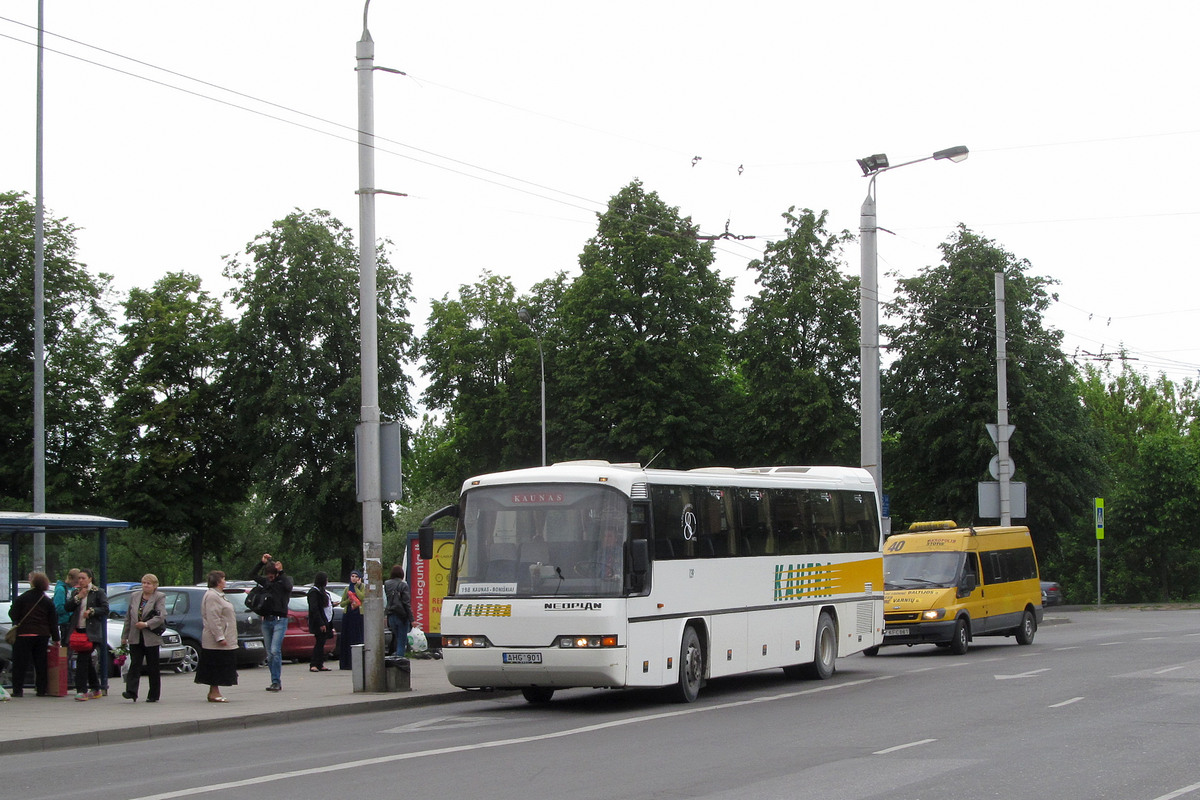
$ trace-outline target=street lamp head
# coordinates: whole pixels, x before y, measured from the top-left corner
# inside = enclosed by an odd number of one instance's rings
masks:
[[[856,160],[863,172],[864,176],[868,176],[885,169],[889,167],[888,157],[884,154],[876,154]]]
[[[533,319],[530,310],[527,308],[521,308],[518,312],[518,319],[524,324],[529,325]]]
[[[937,160],[947,159],[955,163],[963,161],[968,157],[969,152],[967,146],[957,146],[938,151],[933,154],[933,158]]]

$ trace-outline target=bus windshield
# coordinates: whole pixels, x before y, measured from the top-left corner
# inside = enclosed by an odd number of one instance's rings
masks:
[[[621,595],[625,576],[625,545],[629,530],[629,499],[614,489],[595,485],[550,483],[483,487],[468,490],[463,496],[450,591],[453,595],[591,597]]]
[[[884,557],[884,573],[885,589],[940,588],[949,588],[957,585],[960,568],[963,562],[963,554],[959,552],[927,552],[923,553],[889,554]]]

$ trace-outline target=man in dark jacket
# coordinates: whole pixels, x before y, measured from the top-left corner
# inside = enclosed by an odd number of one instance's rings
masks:
[[[261,615],[265,646],[268,654],[268,663],[272,683],[267,687],[267,691],[277,692],[281,690],[282,644],[288,622],[288,605],[293,585],[292,579],[284,574],[281,562],[272,560],[270,553],[265,553],[248,577],[264,587],[268,598]]]
[[[385,581],[384,587],[387,615],[387,624],[393,635],[393,651],[391,655],[404,656],[407,648],[407,640],[412,620],[411,593],[409,585],[404,579],[404,571],[402,565],[396,564],[391,568],[389,580]]]

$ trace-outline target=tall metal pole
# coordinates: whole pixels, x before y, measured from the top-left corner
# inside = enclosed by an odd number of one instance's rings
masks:
[[[39,0],[38,8],[36,99],[35,192],[34,249],[34,334],[33,375],[34,389],[33,406],[34,410],[33,475],[33,513],[44,513],[46,509],[45,486],[44,331],[44,238],[43,136],[44,102],[43,70],[44,2]],[[44,529],[34,532],[33,555],[33,571],[44,572],[46,567],[45,538]]]
[[[358,99],[359,212],[360,328],[361,407],[359,429],[359,473],[363,520],[363,552],[367,583],[367,596],[363,605],[364,627],[364,662],[363,691],[381,692],[386,689],[386,676],[383,670],[384,644],[382,586],[382,498],[380,472],[380,413],[378,395],[378,366],[375,215],[373,106],[373,43],[367,27],[367,14],[370,0],[365,0],[362,37],[356,46]]]
[[[547,462],[546,414],[546,381],[545,374],[544,355],[541,341],[539,336],[538,342],[541,371],[541,452],[542,466],[546,466]]]
[[[875,190],[875,176],[871,175],[867,195],[862,205],[860,215],[860,401],[861,427],[860,465],[871,474],[880,497],[883,491],[881,452],[879,310],[877,247],[877,228]]]
[[[998,408],[997,425],[998,467],[1000,526],[1011,526],[1012,515],[1010,482],[1013,469],[1009,451],[1010,431],[1008,421],[1008,406],[1006,372],[1006,332],[1004,276],[1002,272],[994,273],[996,303],[997,371],[997,402]]]

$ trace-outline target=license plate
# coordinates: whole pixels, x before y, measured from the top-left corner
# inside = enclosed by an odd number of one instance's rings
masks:
[[[884,635],[887,636],[892,636],[909,635],[910,632],[908,628],[885,628]]]
[[[506,664],[542,664],[542,653],[535,653],[506,652],[502,654],[502,662]]]
[[[257,640],[252,640],[244,642],[244,647],[247,649],[260,649],[264,647],[264,642]]]

